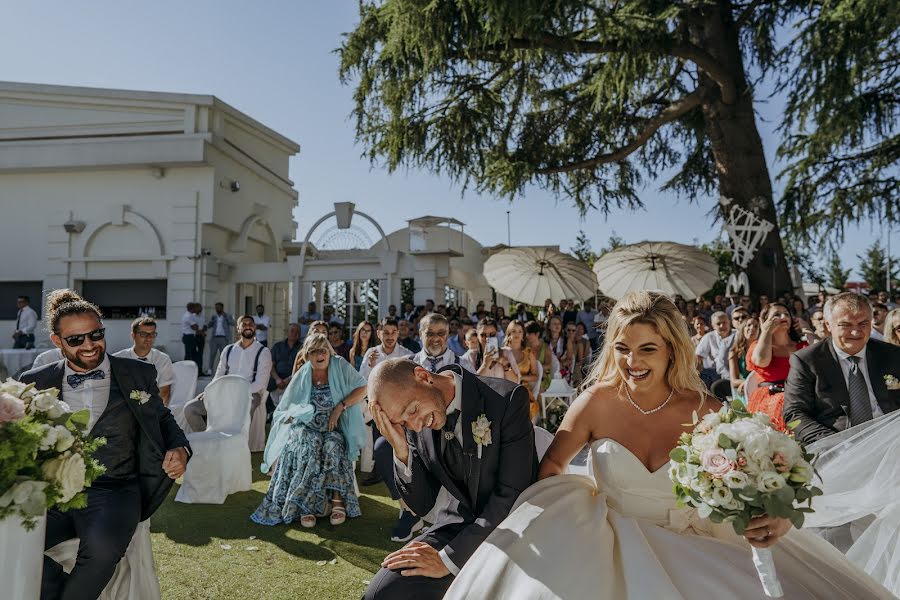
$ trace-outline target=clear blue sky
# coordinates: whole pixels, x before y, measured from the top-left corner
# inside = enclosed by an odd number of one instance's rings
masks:
[[[277,0],[256,3],[219,0],[128,2],[105,0],[28,2],[0,0],[5,28],[0,40],[0,80],[157,91],[213,94],[299,143],[303,150],[292,162],[291,175],[300,194],[298,237],[303,238],[311,224],[340,201],[353,201],[390,232],[406,225],[404,220],[428,214],[454,217],[466,223],[466,231],[485,246],[506,242],[506,210],[511,210],[512,244],[553,244],[570,249],[580,228],[587,232],[596,248],[603,246],[614,229],[627,243],[646,239],[707,242],[719,236],[709,212],[715,200],[703,197],[694,202],[659,193],[652,181],[641,194],[648,209],[635,213],[615,212],[607,218],[595,212],[582,221],[571,204],[536,189],[512,203],[468,193],[462,198],[458,186],[426,172],[400,172],[390,175],[361,158],[362,148],[355,144],[351,88],[342,86],[337,77],[338,57],[333,51],[357,22],[356,0],[339,0],[334,2]],[[845,266],[857,267],[857,255],[876,238],[886,239],[878,227],[867,223],[852,231],[842,253]],[[771,163],[777,141],[773,134],[781,104],[776,101],[760,105],[760,124]],[[900,249],[900,232],[894,232],[892,247]]]

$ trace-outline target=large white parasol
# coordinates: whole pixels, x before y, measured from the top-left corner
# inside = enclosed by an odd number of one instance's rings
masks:
[[[695,298],[710,290],[719,278],[719,269],[716,260],[698,247],[670,242],[641,242],[618,248],[605,254],[594,263],[594,270],[600,290],[606,295],[617,299],[629,292],[643,290],[656,290],[672,295],[678,294],[687,299]]]
[[[593,296],[596,291],[596,279],[587,264],[569,255],[550,248],[532,247],[506,249],[492,255],[484,264],[483,273],[489,284],[498,292],[517,301],[533,305],[541,305],[548,297],[555,301],[563,298],[581,301]]]

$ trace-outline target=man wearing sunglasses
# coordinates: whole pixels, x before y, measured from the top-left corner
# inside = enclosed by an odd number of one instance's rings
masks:
[[[38,389],[58,388],[61,399],[75,412],[86,409],[89,415],[87,428],[92,436],[106,438],[106,443],[93,455],[107,470],[86,489],[86,507],[62,512],[52,508],[47,511],[45,547],[49,548],[74,537],[80,538],[77,560],[71,573],[66,576],[61,565],[46,557],[43,564],[42,598],[91,599],[98,598],[112,576],[119,561],[124,555],[139,522],[148,519],[165,499],[175,480],[184,473],[190,453],[189,443],[170,412],[163,404],[156,382],[156,370],[152,365],[107,354],[100,310],[71,290],[55,290],[48,295],[46,303],[46,322],[53,342],[62,352],[64,359],[27,372],[21,378],[22,383],[34,383]]]
[[[155,319],[148,317],[139,317],[131,323],[131,337],[134,343],[132,347],[118,351],[113,356],[138,360],[152,364],[156,369],[156,380],[164,405],[168,406],[171,392],[171,387],[176,378],[171,358],[165,353],[153,347],[157,337],[157,325]]]

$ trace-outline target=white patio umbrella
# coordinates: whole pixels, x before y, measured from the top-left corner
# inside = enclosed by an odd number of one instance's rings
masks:
[[[596,279],[587,264],[569,255],[550,248],[535,248],[525,247],[502,250],[491,256],[484,264],[483,273],[489,284],[498,292],[514,300],[533,305],[541,305],[548,297],[556,300],[564,298],[582,301],[594,295],[596,290]]]
[[[671,295],[679,294],[685,298],[695,298],[711,289],[719,277],[718,264],[712,256],[696,247],[672,242],[651,242],[647,241],[621,247],[605,254],[594,263],[594,270],[600,290],[606,295],[617,299],[632,291],[645,290],[661,291]]]

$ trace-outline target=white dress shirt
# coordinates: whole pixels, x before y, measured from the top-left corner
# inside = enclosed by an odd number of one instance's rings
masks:
[[[227,322],[228,314],[223,312],[220,316],[217,312],[213,314],[210,321],[214,323],[212,336],[217,337],[215,336],[228,337],[228,330],[230,328]]]
[[[67,360],[64,368],[62,400],[68,404],[73,413],[88,408],[90,413],[87,429],[89,433],[108,405],[110,386],[110,364],[108,356],[104,355],[103,361],[96,369],[104,372],[104,379],[91,379],[83,381],[77,388],[73,388],[68,382],[68,376],[77,373],[69,365]]]
[[[856,355],[860,357],[858,367],[863,375],[869,395],[873,418],[876,418],[884,414],[879,405],[870,381],[866,358],[867,352],[865,346],[862,351]],[[831,343],[838,357],[840,365],[847,388],[849,391],[849,379],[851,362],[849,359],[850,355],[838,348],[833,339]]]
[[[176,378],[172,362],[169,356],[156,348],[152,348],[146,357],[141,357],[136,354],[133,347],[118,351],[112,356],[127,358],[147,362],[154,365],[157,372],[156,381],[159,388],[173,384]]]
[[[29,306],[25,306],[17,312],[17,328],[20,333],[27,335],[33,335],[38,322],[37,313]]]
[[[884,335],[873,327],[871,331],[870,338],[873,339],[880,341],[885,341],[885,339]]]
[[[241,347],[240,342],[236,342],[228,346],[221,352],[219,362],[213,380],[220,378],[226,374],[226,359],[227,357],[228,374],[242,376],[250,382],[250,394],[262,392],[267,386],[271,371],[272,363],[270,350],[255,340],[246,349]],[[253,375],[253,368],[258,352],[259,358],[255,379],[251,379]]]
[[[376,365],[388,359],[395,358],[412,357],[413,353],[398,342],[392,352],[388,355],[384,349],[382,344],[368,349],[364,355],[361,363],[359,372],[364,378],[368,378],[372,368],[369,365],[369,358],[373,352],[377,352],[378,356],[376,360]]]
[[[454,398],[448,406],[446,412],[448,415],[461,410],[462,378],[459,374],[450,371],[454,378],[455,390]],[[398,476],[407,483],[411,482],[412,478],[411,468],[412,462],[412,453],[409,453],[408,460],[408,464],[401,463],[394,457],[395,470]],[[449,572],[455,576],[459,574],[460,568],[451,561],[446,551],[442,549],[438,554]],[[460,417],[455,424],[454,431],[457,440],[462,444],[463,424]],[[441,435],[441,453],[447,441]]]
[[[181,316],[181,331],[182,335],[195,335],[196,333],[191,326],[196,324],[193,312],[187,311]]]
[[[456,363],[456,356],[454,352],[448,348],[445,352],[438,357],[433,358],[440,358],[434,364],[434,370],[436,371],[446,366]],[[414,355],[412,359],[416,363],[430,371],[432,368],[431,356],[424,349]]]
[[[267,342],[268,338],[268,330],[270,327],[270,317],[266,315],[258,316],[260,315],[254,315],[253,318],[256,324],[265,326],[268,329],[262,330],[257,329],[256,334],[256,339],[260,342]]]

